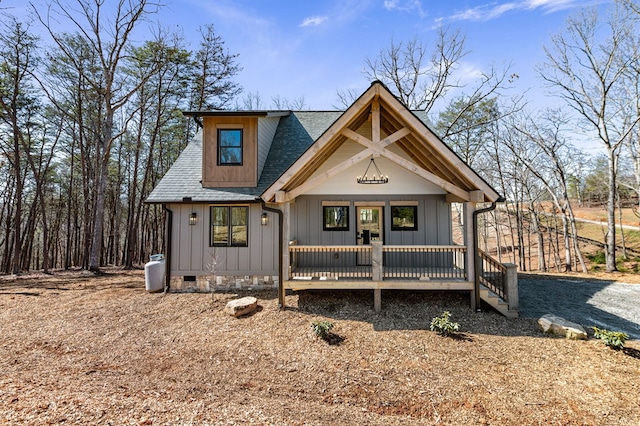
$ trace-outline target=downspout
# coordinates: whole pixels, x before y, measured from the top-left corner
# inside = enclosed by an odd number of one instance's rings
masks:
[[[475,268],[474,289],[474,293],[476,312],[480,312],[481,300],[479,291],[480,289],[479,277],[481,273],[481,266],[480,261],[481,261],[478,248],[477,218],[479,214],[489,212],[495,210],[497,203],[507,201],[502,195],[498,200],[494,201],[489,207],[477,210],[473,212],[473,249],[475,261],[474,264]]]
[[[279,241],[278,248],[278,306],[280,309],[284,308],[285,304],[283,286],[284,286],[283,279],[283,252],[284,248],[283,235],[283,213],[281,210],[267,206],[264,200],[258,199],[261,203],[263,210],[278,214],[279,237],[278,240]]]
[[[167,232],[165,262],[165,293],[169,292],[170,288],[171,274],[171,266],[172,232],[173,215],[173,211],[168,208],[166,204],[161,204],[166,213]]]

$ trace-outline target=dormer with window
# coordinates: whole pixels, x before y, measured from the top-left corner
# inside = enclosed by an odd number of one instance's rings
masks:
[[[257,161],[257,138],[258,118],[254,116],[229,116],[225,114],[220,116],[203,116],[203,170],[202,183],[203,187],[256,187],[258,178]]]
[[[187,116],[193,116],[203,128],[202,178],[201,183],[203,188],[256,188],[257,184],[264,165],[280,118],[289,115],[291,111],[206,111],[202,112],[190,111],[182,112]]]

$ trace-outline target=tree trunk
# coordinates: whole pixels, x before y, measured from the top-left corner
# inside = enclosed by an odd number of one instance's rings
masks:
[[[105,211],[106,189],[108,178],[108,173],[109,153],[108,147],[104,147],[104,151],[100,157],[99,170],[97,174],[97,186],[94,218],[93,225],[93,230],[91,234],[91,247],[88,270],[99,273],[103,242],[104,220],[104,214],[98,214]]]
[[[624,229],[623,224],[623,214],[621,202],[620,198],[620,194],[618,192],[617,197],[617,205],[619,214],[619,218],[621,230],[620,229],[621,243],[622,253],[623,259],[627,260],[627,253],[626,246]]]
[[[19,135],[19,129],[16,122],[13,122],[13,128],[14,156],[13,161],[15,185],[15,207],[13,221],[13,253],[11,265],[11,272],[17,275],[20,271],[21,263],[22,241],[21,237],[22,215],[23,184],[21,167]]]
[[[616,182],[616,156],[614,150],[610,148],[608,150],[608,182],[609,186],[608,191],[607,214],[606,256],[606,272],[613,272],[617,270],[616,263],[616,240],[615,217]]]

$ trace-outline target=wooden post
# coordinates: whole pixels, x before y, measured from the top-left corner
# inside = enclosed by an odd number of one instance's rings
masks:
[[[372,277],[373,281],[383,281],[383,251],[382,242],[376,241],[371,242],[371,249],[372,271]]]
[[[283,281],[289,280],[290,278],[289,272],[290,262],[289,242],[290,240],[290,203],[287,202],[282,205],[283,217],[283,230],[282,234],[284,250],[283,251],[282,273]],[[280,287],[281,295],[280,293],[281,307],[282,309],[286,309],[285,298],[285,287],[283,282]]]
[[[285,298],[285,287],[284,282],[290,279],[289,269],[290,265],[290,257],[289,250],[291,214],[290,211],[290,203],[287,199],[285,191],[277,191],[275,195],[276,201],[280,206],[282,213],[282,242],[283,246],[282,261],[282,268],[281,272],[282,281],[279,285],[279,300],[281,309],[286,309]]]
[[[518,283],[517,268],[516,264],[508,263],[503,264],[506,268],[506,286],[508,302],[510,310],[518,310],[519,308]]]
[[[383,249],[382,242],[377,241],[371,243],[372,274],[372,279],[374,283],[378,283],[383,280]],[[374,290],[374,309],[377,313],[381,311],[381,290],[378,286]]]
[[[475,248],[475,239],[473,223],[473,214],[476,208],[475,203],[471,202],[465,202],[463,211],[464,219],[464,242],[467,249],[466,254],[466,273],[468,282],[475,283],[476,276],[475,269],[475,261],[476,257]],[[476,311],[476,303],[475,290],[472,290],[470,297],[470,305],[472,310]],[[475,289],[475,285],[472,287]]]
[[[379,313],[381,310],[381,289],[379,288],[375,288],[374,291],[374,308],[375,312]]]

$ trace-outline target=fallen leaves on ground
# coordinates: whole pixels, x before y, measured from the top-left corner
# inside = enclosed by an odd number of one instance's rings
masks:
[[[113,270],[101,277],[78,272],[1,279],[0,288],[0,424],[134,424],[138,425],[263,424],[286,425],[361,424],[378,425],[411,424],[568,424],[595,425],[640,424],[640,363],[638,342],[628,342],[626,351],[612,351],[596,340],[571,341],[543,336],[532,319],[506,319],[493,312],[471,312],[466,293],[382,291],[383,312],[374,313],[372,292],[303,292],[286,295],[287,310],[278,311],[276,291],[251,292],[259,299],[260,311],[238,319],[222,312],[227,302],[245,293],[186,294],[146,294],[142,272]],[[431,319],[447,310],[462,327],[452,339],[428,331]],[[319,319],[334,322],[332,332],[342,340],[333,346],[314,335],[309,324]]]

